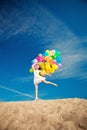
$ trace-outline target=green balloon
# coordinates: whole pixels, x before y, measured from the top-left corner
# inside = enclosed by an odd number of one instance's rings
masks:
[[[33,72],[33,68],[30,68],[29,71],[31,74]]]
[[[61,52],[60,54],[60,51],[57,51],[55,55],[56,55],[56,57],[60,56]]]
[[[53,59],[56,59],[56,55],[54,55],[50,57]]]

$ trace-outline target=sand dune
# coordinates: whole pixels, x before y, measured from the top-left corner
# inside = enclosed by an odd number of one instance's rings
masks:
[[[87,130],[87,100],[83,99],[73,98],[74,99],[70,99],[52,100],[41,100],[34,102],[36,101],[14,102],[1,102],[0,105],[0,130]]]

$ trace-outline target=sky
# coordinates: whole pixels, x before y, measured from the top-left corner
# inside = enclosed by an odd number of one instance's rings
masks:
[[[0,2],[0,102],[15,101],[29,101],[34,100],[35,96],[34,86],[33,81],[33,73],[29,73],[29,68],[31,68],[32,61],[39,53],[43,53],[47,49],[49,50],[56,49],[60,50],[62,59],[62,68],[54,73],[51,77],[47,76],[46,77],[47,80],[58,84],[58,87],[56,87],[42,83],[39,84],[39,98],[45,100],[52,99],[75,98],[82,98],[87,99],[87,55],[86,57],[87,51],[87,1],[85,0],[31,0],[2,0]]]

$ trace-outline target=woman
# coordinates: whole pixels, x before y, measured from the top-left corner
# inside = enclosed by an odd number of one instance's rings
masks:
[[[37,64],[33,64],[32,67],[34,71],[34,78],[35,92],[35,96],[36,94],[35,100],[38,100],[38,84],[41,82],[45,82],[43,83],[50,84],[56,86],[57,86],[57,84],[47,81],[46,82],[46,78],[40,75],[40,66]]]

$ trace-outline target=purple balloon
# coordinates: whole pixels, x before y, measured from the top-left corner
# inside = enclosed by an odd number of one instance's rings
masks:
[[[60,69],[62,67],[61,63],[59,63],[58,66]]]

